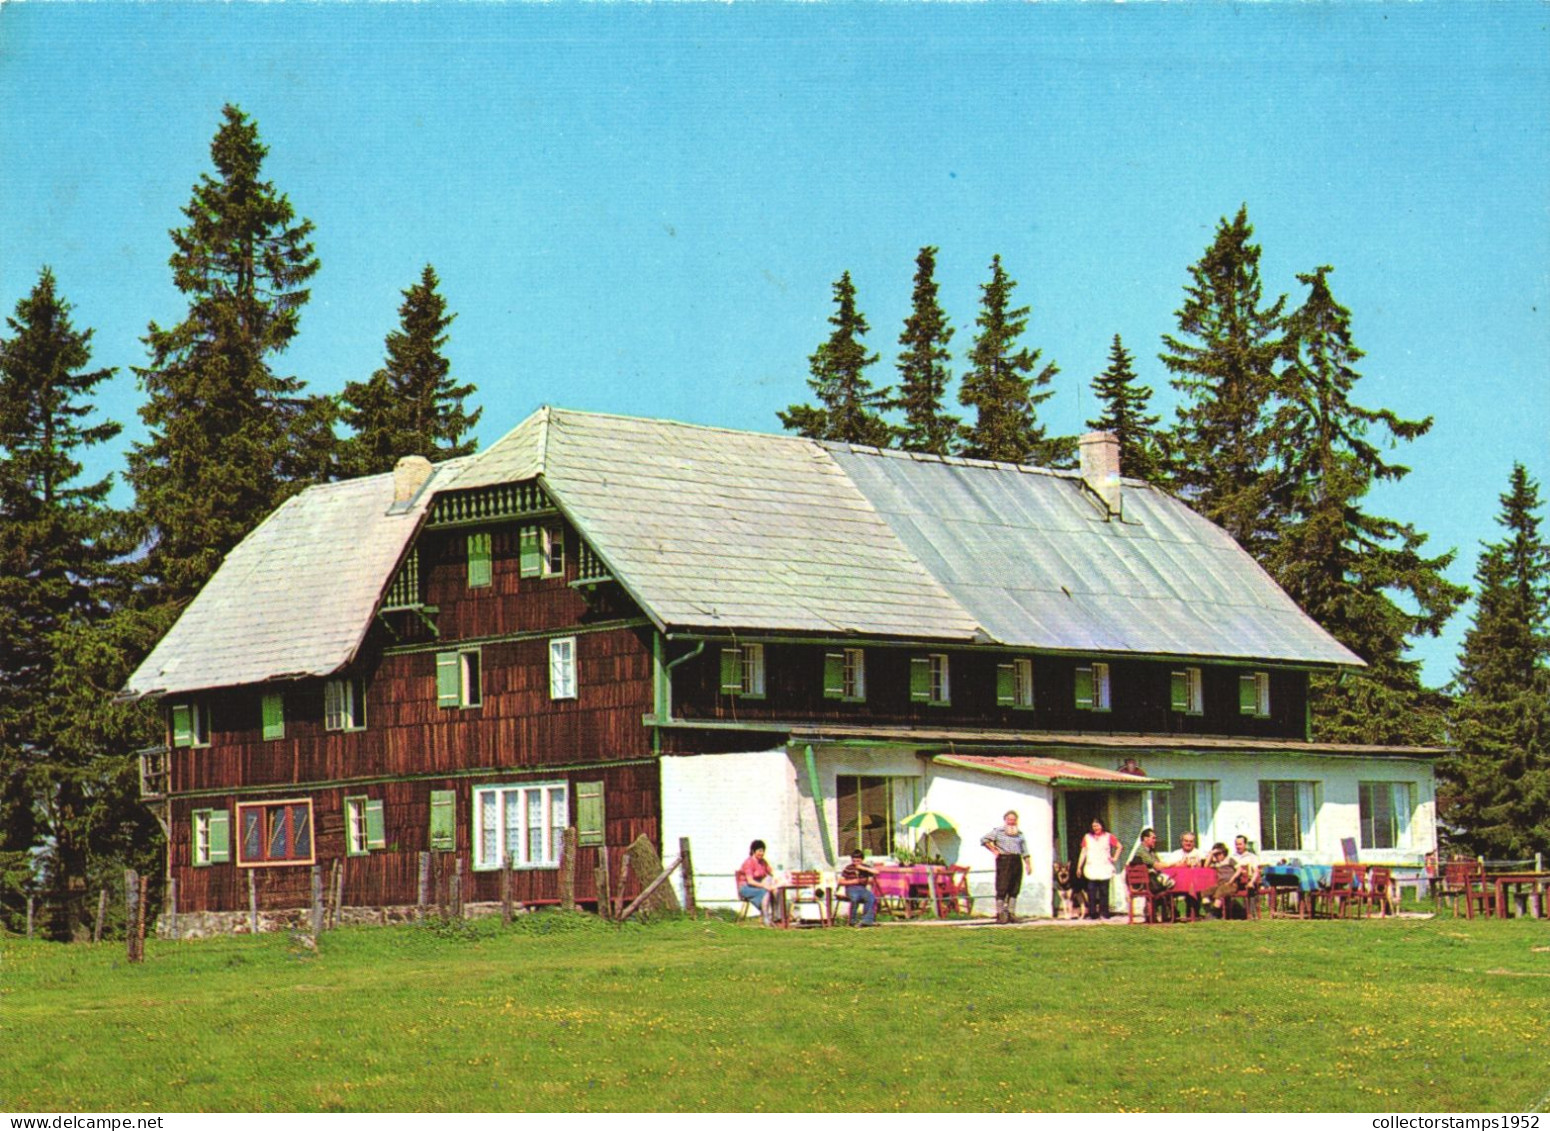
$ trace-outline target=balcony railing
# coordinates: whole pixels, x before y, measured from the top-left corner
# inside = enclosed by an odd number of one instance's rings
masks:
[[[166,745],[143,748],[138,753],[140,773],[140,796],[143,801],[154,801],[164,799],[170,786],[170,752]]]

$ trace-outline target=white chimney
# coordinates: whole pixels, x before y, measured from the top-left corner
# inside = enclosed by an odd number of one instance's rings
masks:
[[[396,464],[393,472],[394,482],[394,507],[402,507],[409,503],[416,497],[431,475],[433,468],[431,462],[423,456],[413,455],[401,458]]]
[[[1079,440],[1079,460],[1080,472],[1085,482],[1104,504],[1110,517],[1120,517],[1122,513],[1121,471],[1118,436],[1110,432],[1092,432],[1081,436]]]

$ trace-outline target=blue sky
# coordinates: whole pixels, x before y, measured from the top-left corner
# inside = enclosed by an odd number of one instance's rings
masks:
[[[939,276],[961,363],[991,255],[999,253],[1033,312],[1024,341],[1061,368],[1043,416],[1056,432],[1075,432],[1095,410],[1089,384],[1119,332],[1166,413],[1174,400],[1156,355],[1187,278],[1219,219],[1248,204],[1268,293],[1302,297],[1295,275],[1327,263],[1366,357],[1360,399],[1437,423],[1402,455],[1415,472],[1372,504],[1461,552],[1452,576],[1467,583],[1515,459],[1544,483],[1550,466],[1550,7],[1507,3],[1182,5],[230,4],[5,3],[0,13],[0,304],[8,313],[49,263],[80,325],[96,328],[96,363],[120,368],[98,403],[141,438],[135,377],[147,323],[182,316],[165,260],[227,100],[251,114],[272,151],[265,172],[315,224],[320,270],[298,339],[281,363],[318,391],[335,391],[377,368],[403,291],[430,262],[457,317],[449,351],[458,378],[476,383],[488,443],[541,402],[773,431],[776,409],[806,398],[807,357],[826,332],[833,280],[850,270],[888,382],[918,247],[939,245]],[[1464,616],[1443,640],[1420,648],[1431,682],[1448,679]],[[93,470],[121,467],[116,447]]]

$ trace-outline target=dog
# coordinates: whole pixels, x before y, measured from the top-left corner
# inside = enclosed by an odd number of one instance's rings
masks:
[[[1081,887],[1073,882],[1073,866],[1070,862],[1056,861],[1053,866],[1054,876],[1054,886],[1060,901],[1060,916],[1066,919],[1081,919],[1085,913],[1086,892]]]

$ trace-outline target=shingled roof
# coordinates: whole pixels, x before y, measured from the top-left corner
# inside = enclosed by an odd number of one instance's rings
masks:
[[[441,465],[409,511],[390,516],[391,475],[310,489],[285,504],[238,547],[126,686],[127,695],[157,694],[333,673],[353,660],[395,568],[436,493],[536,479],[647,614],[662,628],[994,644],[1039,650],[1255,660],[1315,665],[1358,665],[1361,661],[1311,621],[1227,535],[1163,492],[1127,479],[1122,520],[1110,518],[1077,474],[978,461],[931,457],[646,419],[543,408],[478,456]]]

